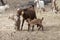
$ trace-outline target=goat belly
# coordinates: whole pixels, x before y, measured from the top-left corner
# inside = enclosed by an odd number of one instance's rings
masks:
[[[23,15],[23,16],[26,20],[27,18],[34,19],[35,15],[35,13],[31,11],[25,11]]]

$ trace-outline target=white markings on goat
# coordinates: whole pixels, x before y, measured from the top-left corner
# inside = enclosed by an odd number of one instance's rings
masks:
[[[24,13],[24,11],[22,11],[22,16]]]

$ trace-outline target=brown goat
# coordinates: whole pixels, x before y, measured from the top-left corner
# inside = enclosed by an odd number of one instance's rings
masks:
[[[42,16],[42,19],[36,19],[30,20],[28,17],[27,21],[29,25],[30,23],[29,28],[30,30],[30,27],[34,25],[38,25],[39,28],[38,29],[39,31],[41,27],[43,31],[43,27],[42,22],[44,18]],[[34,30],[32,27],[32,32]]]
[[[34,5],[31,6],[31,7],[25,9],[19,9],[17,10],[17,17],[18,17],[18,20],[16,22],[17,27],[20,28],[20,25],[18,25],[18,22],[20,22],[20,21],[18,21],[20,19],[20,15],[22,15],[23,18],[21,29],[22,30],[24,22],[28,18],[30,18],[31,20],[36,19],[36,14],[34,9]],[[28,27],[28,30],[29,30],[29,27]],[[23,13],[22,12],[23,12]],[[29,25],[28,25],[29,26]]]

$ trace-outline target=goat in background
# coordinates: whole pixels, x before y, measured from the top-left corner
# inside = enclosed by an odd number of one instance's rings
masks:
[[[9,5],[7,3],[6,5],[0,6],[0,12],[2,12],[9,8]]]
[[[40,11],[40,12],[42,11],[40,10],[45,11],[44,1],[42,0],[35,0],[34,3],[36,3],[37,13]]]

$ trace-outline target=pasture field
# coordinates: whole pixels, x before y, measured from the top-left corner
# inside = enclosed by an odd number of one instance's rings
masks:
[[[9,15],[14,13],[15,14],[16,14],[16,10],[13,11],[13,10],[9,11],[8,11],[3,14],[0,14],[0,40],[60,40],[60,14],[57,14],[49,12],[43,13],[39,13],[37,14],[37,18],[41,18],[44,17],[43,23],[44,27],[44,31],[40,30],[41,31],[37,31],[37,27],[35,26],[33,33],[32,31],[28,32],[27,29],[28,31],[27,26],[27,22],[24,23],[23,31],[17,31],[13,28],[15,27],[14,24],[16,22],[12,21],[14,20],[8,19]],[[1,17],[1,15],[2,15],[2,16]]]
[[[12,0],[7,0],[9,4],[11,5],[11,8],[8,10],[5,13],[3,12],[3,13],[0,13],[0,40],[60,40],[60,13],[58,13],[56,14],[50,11],[49,12],[42,12],[42,13],[40,13],[38,12],[38,13],[36,13],[37,18],[41,18],[44,17],[44,20],[43,20],[44,31],[41,30],[40,31],[37,30],[37,27],[35,26],[34,31],[32,32],[32,31],[30,31],[28,32],[27,30],[29,29],[27,28],[27,22],[25,20],[24,27],[23,27],[23,31],[17,31],[14,29],[15,27],[14,23],[16,22],[10,19],[8,19],[8,18],[10,14],[16,14],[16,10],[15,9],[13,10],[13,8],[17,8],[17,6],[16,5],[19,4],[20,1],[16,1],[16,0],[13,1]],[[60,8],[60,0],[57,1],[57,5],[58,5],[58,7]],[[48,10],[48,7],[47,10]],[[12,5],[12,4],[14,4]],[[24,0],[23,0],[24,1]],[[25,0],[26,1],[26,0]]]

